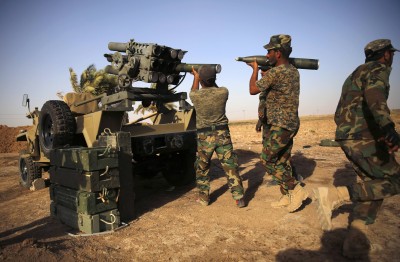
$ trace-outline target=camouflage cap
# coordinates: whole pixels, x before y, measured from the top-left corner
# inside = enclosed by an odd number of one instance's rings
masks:
[[[278,34],[280,35],[275,35],[271,36],[270,41],[268,44],[264,45],[264,48],[268,50],[273,49],[282,48],[280,47],[286,48],[291,46],[291,37],[290,35]]]
[[[212,79],[216,79],[216,72],[214,67],[210,66],[201,66],[198,72],[200,80],[207,82]]]
[[[391,41],[392,40],[386,39],[378,39],[373,41],[372,41],[367,44],[364,49],[365,55],[367,58],[371,56],[375,53],[379,51],[384,50],[399,51],[392,46]]]

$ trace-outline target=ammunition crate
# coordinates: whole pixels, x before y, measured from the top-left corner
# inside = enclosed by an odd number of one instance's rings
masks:
[[[63,206],[80,213],[91,215],[110,210],[117,208],[118,189],[108,189],[104,188],[102,192],[97,192],[93,193],[82,191],[78,191],[61,186],[57,185],[50,185],[50,199],[58,205]]]
[[[63,223],[75,229],[77,229],[85,233],[90,234],[108,231],[117,229],[120,224],[120,216],[118,210],[116,209],[100,213],[93,215],[89,215],[80,213],[57,204],[55,202],[51,202],[50,209],[52,216],[56,217]]]
[[[103,188],[120,188],[120,181],[119,170],[118,168],[114,168],[96,171],[85,171],[55,166],[51,166],[49,170],[50,178],[50,183],[57,184],[77,190],[92,192],[102,191]]]
[[[79,148],[53,149],[50,158],[51,165],[61,167],[82,170],[87,171],[91,171],[100,170],[108,168],[114,168],[118,167],[118,153],[117,153],[109,147],[104,147],[88,148],[83,147]]]
[[[118,132],[114,133],[102,133],[102,134],[98,136],[98,146],[101,147],[110,147],[115,150],[124,152],[131,153],[131,134],[128,132]]]

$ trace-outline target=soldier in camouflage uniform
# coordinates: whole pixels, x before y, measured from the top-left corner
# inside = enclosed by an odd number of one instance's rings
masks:
[[[212,156],[215,151],[228,179],[228,185],[231,191],[233,199],[238,207],[244,207],[245,205],[243,197],[244,191],[242,184],[242,180],[239,173],[237,157],[234,152],[228,125],[228,119],[225,113],[229,93],[227,88],[223,87],[218,87],[215,82],[216,78],[216,72],[212,67],[202,66],[197,73],[193,68],[192,73],[194,76],[193,85],[190,94],[190,98],[195,108],[196,114],[197,142],[197,158],[195,163],[196,173],[196,181],[199,194],[198,202],[205,206],[209,204],[210,182],[209,170]],[[203,88],[199,90],[199,82]]]
[[[329,231],[332,227],[331,220],[332,211],[338,207],[351,201],[356,202],[353,211],[353,219],[343,246],[343,254],[348,257],[357,257],[367,255],[371,245],[365,235],[368,224],[374,223],[378,210],[382,204],[383,199],[400,193],[400,166],[396,161],[393,153],[398,150],[400,138],[395,129],[395,125],[390,116],[390,111],[387,105],[390,87],[389,80],[394,53],[398,49],[394,49],[389,39],[378,39],[367,44],[364,50],[366,58],[365,63],[356,68],[345,81],[342,88],[342,93],[335,114],[335,121],[337,125],[336,134],[336,139],[362,181],[349,186],[335,187],[320,187],[315,190],[315,195],[318,202],[318,212],[322,228]]]
[[[294,66],[290,64],[288,59],[292,50],[290,35],[272,35],[269,43],[263,47],[268,50],[267,58],[273,66],[270,70],[269,69],[259,81],[258,78],[258,65],[256,61],[247,64],[253,68],[249,86],[250,95],[254,95],[265,92],[266,122],[263,126],[263,149],[261,155],[261,160],[266,169],[268,174],[273,176],[274,180],[279,184],[282,195],[278,201],[271,204],[272,207],[285,207],[289,212],[293,212],[299,209],[304,201],[308,198],[308,193],[297,180],[293,174],[293,170],[290,162],[291,156],[291,150],[293,146],[293,139],[297,133],[300,124],[298,114],[300,84],[298,71]]]

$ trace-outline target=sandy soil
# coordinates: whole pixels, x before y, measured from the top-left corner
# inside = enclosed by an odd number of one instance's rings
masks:
[[[159,177],[149,180],[137,180],[137,199],[135,203],[136,218],[130,222],[128,226],[114,232],[95,236],[73,236],[74,231],[50,217],[48,188],[31,192],[19,186],[18,177],[18,146],[6,150],[1,147],[0,162],[0,261],[7,261],[274,261],[347,261],[341,254],[341,245],[347,230],[350,206],[342,207],[334,213],[333,230],[328,232],[322,231],[317,220],[316,206],[312,198],[312,189],[319,186],[352,184],[357,178],[345,156],[338,147],[322,147],[318,145],[322,139],[333,138],[335,126],[331,116],[316,116],[301,118],[301,128],[296,138],[293,153],[293,162],[297,171],[304,179],[305,187],[310,193],[310,197],[299,211],[290,214],[283,209],[272,209],[269,203],[279,198],[279,189],[270,182],[258,160],[261,144],[260,134],[254,131],[255,121],[230,123],[235,150],[239,156],[240,170],[245,184],[247,207],[239,209],[235,206],[227,187],[220,163],[214,158],[211,172],[213,179],[212,184],[211,205],[207,207],[201,206],[195,202],[196,192],[193,185],[172,189],[165,180]],[[368,236],[378,250],[362,261],[399,261],[400,235],[400,195],[386,200],[376,223],[370,226]],[[1,126],[1,137],[10,132],[14,134],[17,130]],[[396,114],[396,125],[400,126],[400,114]],[[0,144],[4,145],[5,141],[1,140]]]

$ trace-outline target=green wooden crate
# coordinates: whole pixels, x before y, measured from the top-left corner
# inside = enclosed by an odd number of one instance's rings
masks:
[[[120,216],[118,210],[116,209],[92,215],[83,214],[67,208],[52,202],[50,207],[51,215],[57,218],[61,222],[71,227],[87,234],[91,234],[109,231],[117,229],[120,225]]]
[[[56,166],[61,167],[81,170],[86,171],[92,171],[101,170],[107,168],[114,168],[118,167],[118,153],[108,147],[102,147],[90,148],[81,147],[77,148],[53,149],[50,157],[50,162],[52,166]]]
[[[108,189],[104,188],[101,192],[93,192],[79,191],[75,190],[65,187],[57,185],[50,185],[50,199],[59,205],[63,206],[80,213],[92,215],[98,213],[118,208],[117,207],[117,201],[119,190],[117,189]]]
[[[49,170],[50,178],[50,183],[57,184],[77,190],[83,191],[94,192],[100,191],[104,188],[116,188],[120,187],[120,174],[118,168],[110,168],[102,170],[96,171],[84,171],[75,169],[59,167],[55,166],[51,166]]]

